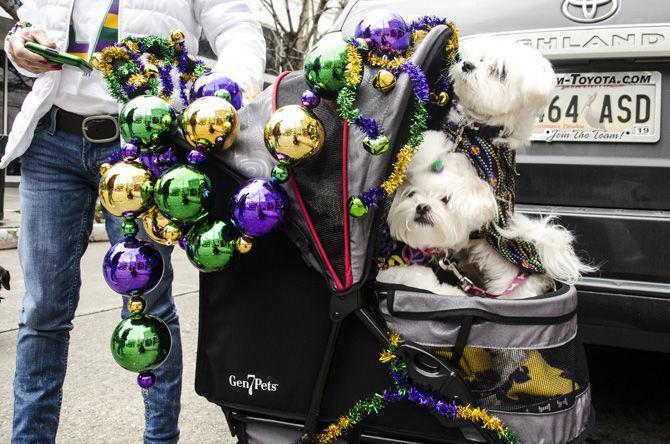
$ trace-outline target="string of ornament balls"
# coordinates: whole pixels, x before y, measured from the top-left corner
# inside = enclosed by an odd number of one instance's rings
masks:
[[[158,36],[130,37],[94,55],[93,64],[103,75],[110,94],[123,104],[119,117],[121,134],[126,144],[102,166],[99,192],[102,205],[113,215],[122,219],[122,240],[111,247],[102,263],[105,280],[112,289],[128,298],[127,306],[131,316],[121,321],[112,334],[111,351],[116,362],[124,368],[138,373],[138,383],[144,390],[156,383],[153,371],[165,361],[171,348],[171,337],[167,325],[157,317],[145,313],[146,303],[143,296],[154,288],[162,277],[164,265],[160,252],[150,243],[137,238],[139,227],[136,220],[141,219],[148,235],[158,243],[182,246],[192,264],[204,273],[224,270],[238,255],[250,252],[254,240],[276,229],[286,219],[289,207],[288,196],[281,185],[289,179],[291,169],[321,152],[326,138],[324,126],[312,110],[324,99],[337,99],[339,114],[365,133],[364,149],[375,156],[389,150],[388,140],[375,120],[364,116],[353,106],[365,64],[379,69],[373,83],[383,93],[391,91],[398,75],[405,74],[412,80],[415,105],[408,142],[397,154],[391,174],[380,186],[350,198],[349,211],[352,216],[361,217],[382,199],[390,197],[402,182],[407,164],[421,142],[426,125],[426,102],[446,105],[449,83],[443,80],[432,93],[421,69],[409,61],[414,48],[434,26],[445,24],[452,29],[452,37],[446,49],[451,59],[457,56],[457,31],[453,23],[436,17],[424,17],[407,25],[399,15],[390,11],[377,11],[359,23],[353,38],[343,39],[335,35],[326,36],[306,55],[305,78],[311,89],[302,94],[300,105],[288,105],[273,112],[264,128],[265,146],[278,162],[269,178],[254,178],[242,183],[230,200],[230,221],[209,218],[213,182],[200,168],[207,154],[231,149],[239,133],[237,110],[242,104],[240,87],[229,78],[206,70],[203,63],[187,54],[184,33],[175,29],[168,38]],[[191,148],[185,164],[178,164],[172,144],[179,128]],[[171,102],[175,90],[185,109],[179,117]]]
[[[93,65],[103,74],[109,93],[123,104],[119,116],[120,132],[126,143],[101,166],[99,194],[102,205],[113,215],[122,219],[122,240],[111,246],[103,261],[103,275],[110,288],[126,297],[130,316],[119,323],[113,332],[110,344],[113,358],[124,369],[138,373],[137,384],[145,391],[157,381],[154,371],[168,358],[172,342],[169,328],[160,318],[146,313],[145,295],[157,286],[163,274],[164,264],[161,254],[151,243],[138,239],[139,226],[136,219],[141,219],[148,236],[158,243],[171,246],[177,243],[183,248],[192,264],[202,272],[212,272],[224,269],[240,254],[249,253],[254,238],[266,234],[281,223],[288,208],[288,196],[273,180],[253,179],[242,184],[231,199],[231,221],[217,220],[208,217],[212,199],[212,181],[200,168],[207,154],[230,149],[239,134],[238,110],[242,104],[242,91],[233,80],[214,72],[206,72],[203,62],[188,55],[183,32],[176,30],[167,38],[157,36],[130,37],[93,55]],[[178,126],[192,150],[188,153],[186,164],[179,164],[172,143],[178,135]],[[172,104],[174,91],[185,108],[180,116]],[[175,89],[175,76],[179,87]]]

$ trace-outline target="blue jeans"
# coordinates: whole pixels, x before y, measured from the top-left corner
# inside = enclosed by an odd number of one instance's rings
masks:
[[[57,432],[62,398],[62,386],[66,370],[70,331],[78,302],[81,282],[80,263],[91,233],[99,179],[99,165],[118,147],[118,143],[92,144],[78,136],[56,130],[53,125],[41,122],[37,129],[31,146],[22,158],[20,192],[22,217],[19,245],[19,253],[24,276],[26,290],[20,312],[14,392],[15,396],[12,443],[53,443]],[[170,443],[178,441],[182,367],[182,353],[178,318],[171,291],[173,274],[170,260],[171,248],[158,246],[165,261],[164,276],[156,289],[146,295],[147,311],[162,318],[169,326],[173,339],[171,352],[165,363],[156,370],[157,382],[144,396],[145,408],[145,443]],[[120,239],[120,220],[106,214],[106,229],[112,244]],[[107,354],[108,340],[104,337],[95,348]],[[99,405],[113,415],[113,408],[101,398]],[[124,299],[123,317],[129,316]],[[102,273],[91,278],[103,280]]]

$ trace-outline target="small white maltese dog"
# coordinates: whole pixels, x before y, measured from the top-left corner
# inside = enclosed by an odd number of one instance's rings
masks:
[[[533,49],[511,42],[490,37],[480,37],[463,41],[461,47],[461,61],[452,65],[449,74],[454,83],[454,91],[469,123],[501,128],[500,136],[494,142],[506,142],[513,150],[526,145],[538,116],[544,111],[556,82],[556,76],[549,61]]]
[[[461,46],[462,60],[450,69],[458,104],[449,114],[448,131],[451,137],[440,131],[428,131],[421,146],[409,165],[405,182],[395,195],[387,219],[391,237],[432,258],[432,265],[408,263],[402,266],[381,267],[377,281],[424,289],[437,294],[455,295],[476,294],[483,296],[519,299],[538,295],[553,289],[555,281],[575,283],[583,273],[593,271],[592,267],[582,263],[572,247],[573,237],[568,230],[551,222],[553,218],[534,220],[513,211],[514,149],[527,144],[535,120],[547,104],[555,83],[555,75],[549,62],[532,49],[487,38],[468,40]],[[435,271],[437,267],[451,271],[460,281],[459,287],[440,282]]]

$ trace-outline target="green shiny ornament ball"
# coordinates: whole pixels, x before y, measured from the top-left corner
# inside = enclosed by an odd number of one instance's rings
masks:
[[[286,165],[282,164],[279,164],[274,167],[272,171],[271,176],[280,183],[284,183],[288,181],[289,177],[289,171]]]
[[[369,153],[373,155],[379,155],[389,150],[390,145],[389,140],[385,135],[381,135],[375,139],[371,139],[367,136],[363,141],[363,146],[365,150]]]
[[[236,244],[237,238],[231,226],[222,221],[207,221],[193,228],[188,234],[186,244],[186,254],[192,264],[202,272],[207,273],[221,270],[227,267],[237,255]]]
[[[124,219],[121,226],[121,232],[124,237],[127,236],[132,236],[136,235],[139,231],[139,228],[135,220],[131,218],[127,218],[129,219]]]
[[[229,91],[225,89],[219,89],[213,95],[217,97],[225,100],[231,103],[232,97]]]
[[[327,99],[335,99],[339,91],[346,85],[347,43],[339,34],[333,33],[325,36],[310,50],[305,59],[304,69],[306,81],[310,88],[320,96]]]
[[[352,217],[359,218],[364,216],[368,213],[369,209],[363,202],[359,197],[355,196],[349,199],[348,205],[348,209],[349,213]]]
[[[178,122],[174,109],[163,99],[153,96],[140,96],[131,100],[124,105],[119,115],[120,132],[124,140],[130,142],[134,140],[150,150],[168,142],[170,138],[177,128]]]
[[[208,176],[200,171],[188,165],[179,165],[168,170],[160,177],[155,186],[154,199],[159,210],[172,221],[181,224],[191,224],[205,217],[208,212],[212,183]]]
[[[161,365],[169,355],[172,343],[171,334],[167,325],[159,318],[151,315],[135,314],[119,323],[113,332],[110,343],[111,352],[116,362],[124,369],[135,372],[141,372],[155,369]]]

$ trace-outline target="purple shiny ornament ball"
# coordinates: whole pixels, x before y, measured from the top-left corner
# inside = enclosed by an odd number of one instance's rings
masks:
[[[277,185],[269,179],[252,179],[243,183],[232,198],[230,206],[231,219],[236,227],[244,234],[253,238],[265,235],[281,224],[289,210],[288,196],[281,186]]]
[[[110,288],[118,293],[130,296],[142,295],[148,292],[156,286],[162,277],[164,266],[161,254],[152,244],[138,239],[134,236],[130,236],[111,246],[103,261],[103,275]]]
[[[410,42],[410,33],[407,24],[400,15],[390,10],[384,9],[379,9],[369,14],[364,19],[360,21],[355,30],[355,38],[360,38],[366,41],[370,49],[376,53],[403,52],[409,48]]]
[[[147,371],[138,374],[137,381],[138,385],[143,389],[149,389],[155,384],[156,380],[156,376],[152,371]]]
[[[185,250],[187,246],[188,240],[187,235],[180,237],[178,241],[179,246],[184,250]]]
[[[123,160],[130,161],[137,159],[140,154],[140,149],[135,145],[131,143],[127,143],[123,146],[122,151]]]
[[[160,177],[162,173],[176,164],[177,158],[172,147],[167,147],[151,152],[142,152],[139,157],[141,163],[149,169],[153,173],[155,177]]]
[[[210,72],[199,77],[194,83],[191,89],[190,98],[193,101],[199,98],[207,96],[214,96],[218,90],[224,89],[227,90],[231,97],[230,102],[237,111],[242,107],[242,93],[240,87],[235,81],[219,73]]]
[[[205,155],[202,151],[193,150],[189,152],[187,159],[188,163],[192,165],[197,165],[203,163],[205,160]]]
[[[315,108],[319,105],[320,101],[320,97],[314,92],[310,90],[306,90],[301,97],[301,102],[302,106],[311,109]]]

